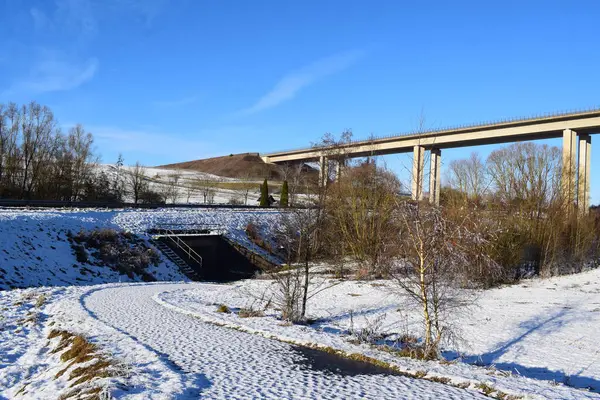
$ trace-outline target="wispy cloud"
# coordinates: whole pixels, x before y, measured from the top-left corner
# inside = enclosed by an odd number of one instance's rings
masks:
[[[74,63],[58,58],[47,58],[34,65],[27,76],[13,84],[10,88],[3,92],[3,95],[24,94],[30,95],[51,92],[71,90],[80,86],[93,78],[98,69],[98,60],[93,58],[81,63]]]
[[[24,26],[13,25],[14,30],[27,30],[27,34],[34,33],[32,42],[19,44],[18,51],[8,56],[12,63],[20,68],[13,68],[15,76],[9,76],[11,83],[8,87],[0,88],[0,95],[23,96],[74,89],[96,77],[100,62],[93,52],[93,44],[96,38],[101,35],[103,26],[110,26],[118,17],[137,18],[138,25],[141,20],[148,27],[166,6],[166,0],[47,0],[43,6],[33,5],[28,10],[31,23]]]
[[[164,108],[169,108],[178,107],[191,104],[196,102],[199,98],[196,96],[187,96],[189,97],[185,97],[178,99],[173,100],[169,100],[155,101],[153,104],[154,106]]]
[[[259,99],[255,104],[248,108],[241,111],[241,114],[246,115],[253,114],[276,106],[295,97],[299,91],[319,80],[348,68],[365,55],[365,51],[356,50],[336,54],[320,60],[298,70],[292,72],[284,76],[273,88],[273,89]]]

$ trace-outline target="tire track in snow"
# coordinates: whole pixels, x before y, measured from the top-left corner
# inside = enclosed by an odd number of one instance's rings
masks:
[[[83,304],[93,317],[115,328],[158,354],[184,376],[188,390],[175,398],[243,399],[254,398],[290,399],[347,399],[351,398],[374,399],[453,399],[486,398],[480,394],[437,383],[390,375],[375,375],[341,376],[303,368],[297,362],[301,356],[288,344],[202,322],[197,319],[161,306],[152,299],[158,293],[185,288],[190,288],[189,284],[154,284],[107,288],[91,292],[81,299]]]

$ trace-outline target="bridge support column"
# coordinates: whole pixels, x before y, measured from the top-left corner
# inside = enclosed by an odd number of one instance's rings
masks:
[[[319,187],[324,187],[327,185],[328,181],[328,177],[329,173],[328,168],[329,160],[324,156],[320,156],[319,161]]]
[[[569,210],[571,210],[575,201],[576,191],[576,177],[577,169],[576,171],[577,149],[577,135],[575,131],[569,129],[563,130],[563,146],[562,151],[563,155],[562,164],[562,195],[566,205],[567,205]]]
[[[339,160],[336,160],[335,168],[336,166],[335,173],[335,179],[337,182],[341,178],[342,172],[343,167],[345,167],[345,161],[343,160],[337,159]]]
[[[430,152],[430,166],[429,189],[429,202],[434,205],[439,206],[440,202],[441,178],[441,149],[436,148],[432,148]]]
[[[412,185],[412,199],[416,201],[421,201],[423,198],[423,176],[424,160],[425,148],[422,146],[416,145],[418,146],[414,146],[413,153]]]
[[[578,156],[579,160],[578,173],[578,193],[577,200],[580,213],[585,214],[589,213],[590,182],[591,164],[591,139],[590,135],[586,134],[584,135],[579,135],[579,152]]]

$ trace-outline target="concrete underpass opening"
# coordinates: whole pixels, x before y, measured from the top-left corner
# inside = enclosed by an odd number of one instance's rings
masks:
[[[149,231],[157,248],[168,258],[178,266],[182,272],[189,278],[196,281],[226,282],[250,278],[260,271],[261,264],[256,257],[249,257],[248,253],[225,237],[221,229],[209,228],[180,229],[174,230],[166,228],[157,228]]]

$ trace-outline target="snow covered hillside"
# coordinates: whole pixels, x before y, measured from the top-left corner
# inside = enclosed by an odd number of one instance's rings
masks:
[[[177,170],[162,168],[145,168],[144,170],[149,187],[152,191],[164,192],[166,187],[170,185],[170,178],[177,175],[178,179],[176,186],[178,194],[177,199],[177,204],[200,204],[204,203],[204,196],[202,192],[201,187],[207,184],[214,186],[211,192],[213,197],[211,202],[215,204],[228,204],[234,201],[243,203],[246,195],[246,190],[236,190],[225,186],[234,186],[249,187],[247,194],[247,205],[258,205],[258,199],[260,195],[260,186],[263,180],[243,180],[215,175],[198,171],[188,170]],[[113,165],[106,164],[98,166],[99,170],[103,171],[114,179],[115,169]],[[122,166],[124,184],[127,188],[127,177],[135,167],[128,166]],[[126,195],[124,200],[132,203],[133,197]],[[166,201],[173,202],[170,198]]]
[[[267,227],[275,222],[279,211],[259,210],[192,210],[171,209],[167,210],[41,210],[37,211],[21,210],[0,210],[0,290],[17,287],[81,285],[114,282],[141,281],[141,277],[136,276],[132,278],[107,268],[92,264],[79,262],[68,240],[69,233],[76,234],[81,230],[91,230],[107,228],[127,231],[140,236],[148,246],[146,230],[164,225],[174,228],[192,225],[214,225],[224,229],[227,237],[246,246],[262,251],[251,243],[244,231],[247,224],[252,221],[258,225]],[[168,260],[164,257],[158,266],[149,266],[148,271],[156,280],[169,281],[184,281],[188,279]]]

